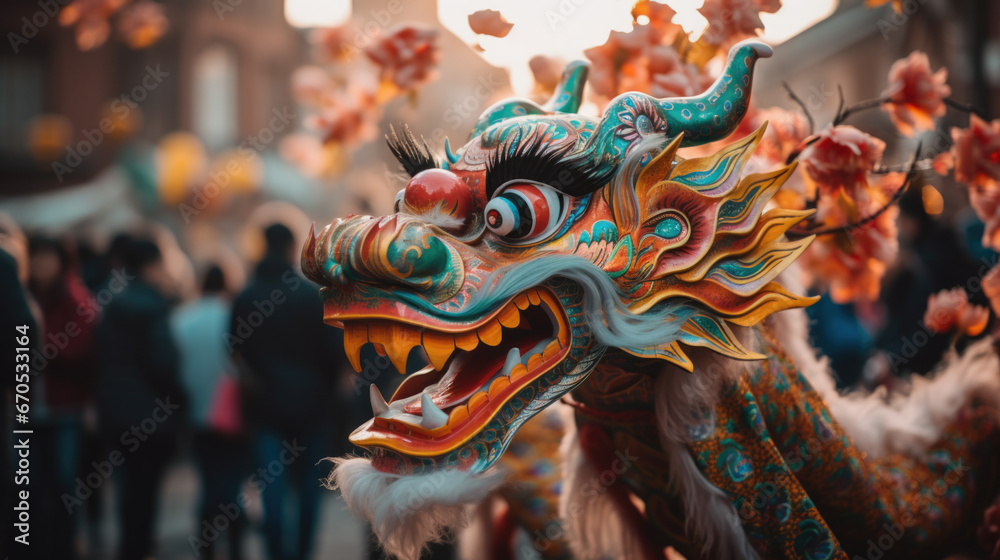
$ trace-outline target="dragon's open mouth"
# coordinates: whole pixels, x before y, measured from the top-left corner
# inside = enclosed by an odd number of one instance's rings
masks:
[[[516,394],[564,360],[570,349],[571,335],[568,318],[556,295],[547,288],[539,287],[522,292],[491,315],[474,324],[453,331],[423,328],[387,318],[367,320],[343,318],[347,355],[358,370],[361,346],[370,342],[402,371],[411,349],[419,345],[432,365],[409,376],[387,403],[373,384],[371,396],[374,418],[357,429],[350,438],[355,445],[388,448],[410,456],[437,456],[455,449],[480,432]]]

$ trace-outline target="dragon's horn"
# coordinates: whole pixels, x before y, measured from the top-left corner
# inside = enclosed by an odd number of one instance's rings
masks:
[[[554,113],[574,113],[578,110],[583,98],[583,92],[589,68],[588,62],[575,61],[568,64],[563,72],[561,80],[547,106],[543,107],[530,100],[519,98],[505,99],[487,108],[480,116],[471,134],[472,137],[479,135],[492,125],[510,118],[529,115],[542,115]]]
[[[748,109],[754,67],[757,59],[770,57],[774,51],[768,45],[753,39],[737,43],[730,51],[724,72],[706,93],[694,97],[658,99],[642,93],[632,92],[620,95],[609,104],[588,143],[588,152],[603,159],[620,159],[630,146],[646,135],[661,133],[672,139],[684,132],[683,146],[695,146],[723,139],[735,130]]]
[[[553,113],[576,113],[581,105],[583,97],[583,92],[589,70],[589,63],[580,60],[571,62],[564,68],[560,81],[546,107]]]

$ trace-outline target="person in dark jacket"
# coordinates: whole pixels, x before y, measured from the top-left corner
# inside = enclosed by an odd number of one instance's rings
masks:
[[[43,332],[38,333],[41,349],[33,355],[32,365],[36,374],[35,413],[38,460],[38,479],[42,482],[39,494],[40,516],[53,538],[40,541],[37,545],[43,557],[76,558],[76,508],[66,506],[60,497],[74,494],[80,469],[86,415],[92,406],[95,377],[93,338],[98,315],[91,306],[92,295],[77,275],[72,245],[65,240],[36,234],[29,241],[29,279],[28,286],[43,312]]]
[[[327,473],[316,463],[330,454],[325,442],[330,422],[329,411],[336,408],[334,387],[335,375],[344,359],[342,332],[322,322],[322,305],[317,288],[297,274],[292,265],[293,255],[297,253],[292,232],[286,227],[277,223],[265,229],[267,253],[258,265],[252,283],[235,299],[227,342],[244,379],[247,402],[243,410],[254,431],[257,456],[256,473],[252,478],[262,490],[265,528],[270,558],[276,560],[287,558],[308,558],[313,539],[321,488],[318,480]],[[286,495],[295,487],[299,498],[298,515],[286,528],[282,514]],[[286,537],[297,533],[297,542],[291,551]]]
[[[127,285],[106,307],[97,331],[97,342],[99,369],[98,410],[101,429],[110,442],[108,461],[119,483],[118,494],[122,539],[119,558],[123,560],[139,560],[152,554],[152,532],[161,480],[175,447],[175,441],[184,413],[184,397],[178,371],[178,353],[169,328],[169,303],[160,291],[166,278],[161,253],[154,242],[137,238],[127,250],[125,281]]]

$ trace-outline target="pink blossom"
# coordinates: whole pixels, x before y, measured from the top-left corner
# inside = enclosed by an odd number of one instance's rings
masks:
[[[778,11],[781,6],[780,0],[705,0],[704,6],[698,10],[708,20],[709,24],[702,37],[708,43],[715,46],[726,47],[743,39],[757,36],[756,31],[764,27],[760,17],[761,12],[772,13]]]
[[[950,290],[943,290],[929,297],[924,317],[924,322],[928,329],[937,333],[948,333],[957,330],[969,336],[975,336],[981,333],[985,328],[989,318],[989,314],[986,308],[970,304],[964,288],[954,288]]]
[[[381,117],[373,95],[360,89],[349,89],[345,91],[329,92],[317,108],[317,112],[307,120],[307,125],[323,133],[323,142],[335,142],[345,145],[354,145],[373,139],[376,134],[378,121]]]
[[[85,51],[98,47],[107,40],[110,30],[109,18],[116,12],[129,2],[129,0],[73,0],[60,11],[58,19],[61,26],[75,26],[75,36],[78,48]]]
[[[310,42],[313,46],[313,51],[317,60],[324,62],[346,60],[359,51],[356,45],[359,32],[357,28],[351,21],[334,27],[320,28],[313,30],[310,35]]]
[[[714,81],[712,77],[692,64],[683,61],[677,51],[672,47],[664,45],[657,45],[648,49],[648,70],[649,84],[648,93],[657,98],[694,96],[708,89]]]
[[[1000,181],[1000,118],[988,123],[972,113],[970,117],[970,125],[968,129],[952,129],[953,146],[951,150],[956,180],[971,184],[996,187]]]
[[[839,125],[834,127],[828,127],[820,133],[817,140],[802,150],[799,160],[805,168],[807,176],[816,186],[821,193],[833,192],[840,188],[844,189],[849,197],[854,198],[868,185],[868,176],[881,160],[885,147],[884,142],[851,126]]]
[[[951,90],[947,83],[947,69],[942,68],[932,74],[927,55],[920,51],[913,51],[908,57],[895,61],[889,70],[889,84],[882,95],[890,100],[884,106],[899,131],[908,136],[913,136],[916,132],[934,129],[934,119],[946,114],[944,99],[951,95]]]
[[[372,61],[381,67],[383,81],[389,81],[401,90],[410,91],[431,80],[439,55],[436,45],[437,31],[408,24],[397,28],[367,47],[364,52]]]
[[[476,34],[485,35],[502,38],[507,36],[514,25],[507,21],[500,12],[495,10],[486,9],[477,11],[467,17],[470,27]]]
[[[983,276],[982,281],[983,292],[990,301],[990,305],[994,313],[1000,316],[1000,265],[994,267]]]
[[[141,49],[150,46],[162,37],[168,31],[169,23],[166,17],[163,4],[149,0],[140,0],[131,6],[123,10],[118,20],[118,30],[124,41],[133,49]]]
[[[899,208],[893,205],[872,221],[846,232],[821,236],[814,241],[803,255],[803,260],[809,272],[815,280],[829,288],[831,298],[838,303],[854,301],[872,301],[878,297],[882,278],[889,262],[893,261],[898,253],[896,220]]]

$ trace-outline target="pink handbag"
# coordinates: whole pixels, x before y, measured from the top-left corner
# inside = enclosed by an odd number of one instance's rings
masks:
[[[243,431],[243,425],[240,401],[240,387],[234,376],[224,373],[219,379],[211,406],[209,410],[208,425],[212,430],[227,435],[240,435]]]

